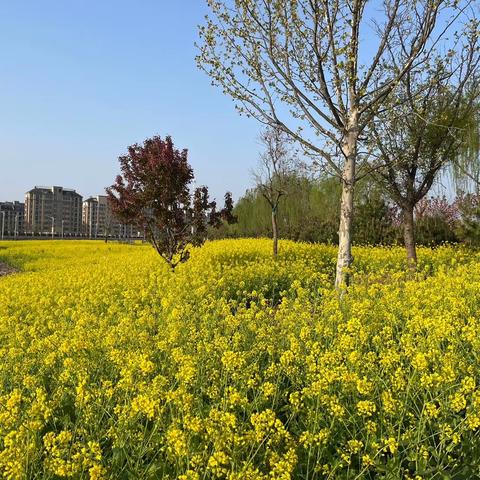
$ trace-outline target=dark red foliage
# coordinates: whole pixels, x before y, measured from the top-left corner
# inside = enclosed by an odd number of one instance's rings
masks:
[[[126,223],[138,225],[145,229],[146,236],[161,256],[168,262],[172,269],[179,263],[187,260],[189,256],[189,245],[200,245],[205,242],[208,226],[218,227],[223,219],[230,223],[235,220],[232,214],[233,204],[230,193],[225,195],[226,204],[224,209],[217,211],[215,201],[210,201],[207,187],[200,187],[190,194],[190,186],[194,178],[193,171],[187,160],[187,149],[180,151],[174,147],[172,140],[168,135],[163,141],[158,135],[144,141],[143,145],[136,144],[128,147],[128,154],[119,158],[121,174],[117,176],[114,184],[106,189],[112,209],[116,215]]]

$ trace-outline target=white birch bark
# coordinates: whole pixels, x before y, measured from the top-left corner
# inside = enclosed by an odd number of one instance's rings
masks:
[[[349,274],[348,270],[352,263],[353,259],[351,252],[352,242],[353,209],[355,174],[357,152],[358,132],[358,117],[355,111],[351,117],[350,127],[342,149],[345,156],[345,162],[342,174],[342,190],[340,211],[339,242],[335,283],[335,287],[339,289],[349,284]]]

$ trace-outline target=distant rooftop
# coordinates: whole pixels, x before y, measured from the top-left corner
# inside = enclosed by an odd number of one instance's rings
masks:
[[[84,204],[86,202],[96,201],[99,201],[101,199],[105,199],[108,197],[105,195],[92,195],[94,196],[90,196],[84,200]]]
[[[0,201],[0,205],[16,205],[20,204],[22,205],[25,203],[15,200],[13,201]]]
[[[56,187],[56,189],[60,189],[66,192],[69,192],[76,193],[76,190],[62,187],[63,186],[35,186],[35,187],[27,192],[27,193],[31,192],[35,190],[48,190],[53,191]]]

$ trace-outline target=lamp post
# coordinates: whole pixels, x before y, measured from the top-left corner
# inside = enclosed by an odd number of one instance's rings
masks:
[[[53,217],[50,217],[52,221],[52,239],[54,238],[55,230],[54,232],[55,222],[55,217],[51,216]]]

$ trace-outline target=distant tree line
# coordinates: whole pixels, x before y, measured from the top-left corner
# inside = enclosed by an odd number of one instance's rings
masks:
[[[337,178],[324,176],[320,178],[314,178],[292,174],[284,186],[290,193],[282,197],[279,203],[277,220],[280,237],[300,241],[338,244],[339,201],[341,193],[341,185]],[[460,242],[473,246],[480,246],[480,195],[460,193],[456,198],[450,201],[440,196],[425,197],[416,204],[414,216],[417,244],[433,246],[448,242]],[[354,226],[354,245],[404,245],[404,230],[401,210],[387,195],[382,186],[367,177],[358,182],[354,200],[356,215]],[[209,231],[209,238],[232,237],[272,237],[271,206],[259,187],[248,190],[238,201],[232,211],[238,220],[236,224],[225,224],[219,229]]]

